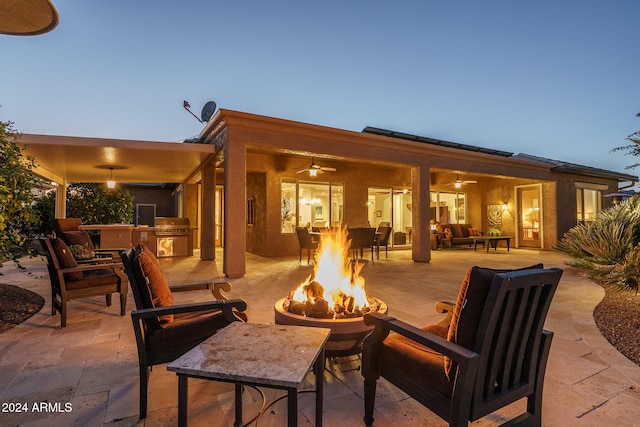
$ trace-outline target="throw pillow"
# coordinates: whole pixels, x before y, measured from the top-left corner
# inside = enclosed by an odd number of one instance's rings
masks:
[[[82,230],[76,231],[66,231],[62,232],[60,237],[66,242],[68,246],[76,245],[87,246],[88,250],[93,251],[94,247],[92,243],[89,235],[86,231]]]
[[[61,268],[70,268],[77,267],[78,265],[71,251],[64,241],[55,237],[50,240],[55,255],[58,259]],[[64,273],[65,279],[71,281],[77,281],[83,279],[83,274],[79,271],[74,272]]]
[[[518,269],[492,269],[479,267],[475,266],[469,269],[462,283],[452,315],[452,319],[448,330],[447,340],[454,342],[470,350],[473,350],[478,326],[481,318],[492,281],[496,274],[522,270],[535,269],[540,269],[544,268],[542,263]],[[452,360],[445,356],[445,370],[449,376],[453,366]]]
[[[460,238],[465,237],[462,230],[463,230],[461,224],[450,224],[451,231],[454,238]]]
[[[138,245],[134,259],[134,272],[141,288],[140,293],[143,299],[144,304],[150,304],[147,308],[156,307],[164,307],[173,306],[173,297],[167,280],[155,256],[144,244]],[[161,326],[165,327],[173,322],[174,314],[157,316]]]
[[[468,233],[470,237],[480,236],[479,230],[474,228],[468,228]]]

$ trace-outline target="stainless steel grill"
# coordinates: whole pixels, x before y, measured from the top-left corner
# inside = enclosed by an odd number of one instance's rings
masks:
[[[163,217],[155,218],[155,232],[156,236],[184,236],[189,234],[190,230],[190,224],[188,218],[177,218]]]
[[[191,234],[189,218],[156,217],[155,220],[155,234],[157,241],[157,256],[161,257],[184,256],[191,255],[192,251]]]

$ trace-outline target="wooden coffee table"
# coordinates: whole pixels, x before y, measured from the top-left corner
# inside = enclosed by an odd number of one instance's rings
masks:
[[[187,426],[187,413],[188,377],[235,383],[235,426],[242,426],[242,385],[259,386],[286,390],[288,398],[288,427],[297,426],[297,393],[312,365],[316,376],[316,426],[322,426],[323,395],[324,347],[331,329],[311,327],[234,322],[223,329],[170,364],[167,369],[178,374],[178,422],[180,426]]]
[[[506,242],[507,251],[510,252],[510,244],[511,236],[475,236],[471,238],[473,238],[474,244],[474,251],[476,251],[478,242],[482,242],[485,244],[487,252],[489,252],[489,247],[493,247],[495,251],[497,248],[498,242],[502,241]]]

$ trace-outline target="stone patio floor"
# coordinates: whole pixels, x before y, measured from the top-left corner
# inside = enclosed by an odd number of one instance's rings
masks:
[[[0,282],[24,287],[45,297],[45,306],[38,314],[0,336],[0,426],[171,426],[177,424],[177,377],[160,364],[151,372],[148,418],[138,421],[138,374],[136,346],[129,314],[120,318],[117,298],[111,307],[104,306],[104,297],[70,301],[67,328],[59,329],[60,315],[52,317],[46,259],[25,259],[29,274],[17,271],[12,263],[5,263]],[[369,294],[386,302],[391,315],[420,327],[441,318],[433,309],[434,302],[441,300],[455,301],[460,283],[469,266],[512,268],[543,262],[546,267],[559,267],[565,270],[545,326],[555,333],[544,388],[543,422],[545,426],[640,426],[640,368],[616,351],[599,332],[593,320],[592,311],[604,295],[603,289],[564,264],[565,256],[557,252],[498,248],[489,252],[460,249],[433,252],[432,263],[414,263],[408,250],[389,251],[389,257],[366,263],[363,272]],[[234,287],[228,296],[247,300],[249,321],[259,323],[273,323],[273,304],[307,276],[312,269],[305,263],[298,263],[297,257],[265,258],[247,254],[247,275],[240,279],[230,280]],[[362,378],[358,369],[360,360],[355,356],[328,361],[325,369],[324,426],[363,426]],[[233,425],[233,385],[201,380],[189,380],[189,425],[223,427]],[[376,403],[375,426],[442,426],[444,422],[390,384],[381,379]],[[192,283],[221,277],[221,253],[217,261],[200,261],[198,257],[162,259],[162,264],[171,284]],[[259,420],[259,426],[285,426],[286,400],[282,399],[269,406]],[[312,426],[314,418],[313,394],[304,392],[300,398],[298,422],[302,426]],[[474,422],[475,427],[499,425],[524,402]],[[259,411],[261,400],[257,392],[250,390],[244,396],[244,411],[247,419]],[[175,294],[176,303],[211,300],[211,294],[205,291]],[[38,412],[32,407],[42,402],[59,403],[46,411]],[[268,402],[275,400],[284,392],[265,389]],[[8,403],[26,404],[28,412],[16,413]],[[127,313],[134,307],[133,297],[129,295]],[[313,374],[308,374],[309,387],[313,384]]]

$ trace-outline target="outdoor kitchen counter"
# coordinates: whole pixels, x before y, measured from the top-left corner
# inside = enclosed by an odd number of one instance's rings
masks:
[[[77,229],[84,230],[96,230],[100,232],[100,249],[125,249],[131,246],[132,240],[132,231],[134,227],[132,224],[92,224],[90,225],[80,225]]]

